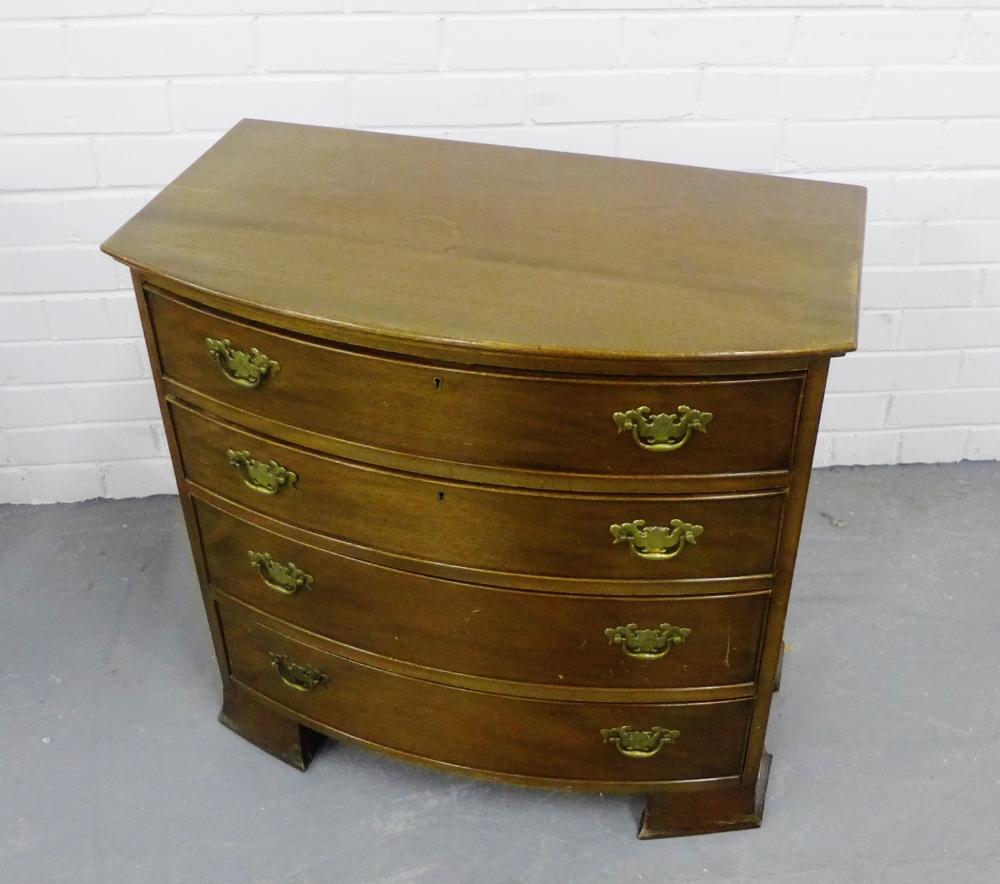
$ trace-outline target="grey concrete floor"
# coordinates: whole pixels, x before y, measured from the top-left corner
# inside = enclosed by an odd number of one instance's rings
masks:
[[[167,498],[0,509],[0,884],[131,884],[135,882],[349,884],[550,884],[554,881],[821,884],[1000,882],[1000,463],[839,469],[815,473],[786,634],[790,647],[767,738],[775,758],[762,830],[641,843],[633,838],[641,801],[634,797],[573,794],[499,786],[423,770],[350,746],[327,744],[304,775],[273,759],[217,724],[221,690],[176,498]]]

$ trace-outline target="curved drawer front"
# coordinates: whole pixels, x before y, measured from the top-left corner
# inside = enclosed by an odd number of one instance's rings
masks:
[[[150,311],[166,376],[211,398],[278,423],[349,442],[441,460],[508,469],[600,475],[689,475],[788,470],[803,376],[798,374],[746,379],[639,381],[627,378],[585,379],[543,375],[510,375],[376,357],[338,349],[226,319],[148,290]]]
[[[259,437],[172,403],[171,408],[186,477],[210,490],[286,522],[313,529],[360,546],[416,559],[490,571],[594,579],[687,579],[769,574],[772,570],[784,496],[783,491],[711,496],[648,497],[525,492],[500,487],[434,480],[321,455]],[[645,540],[635,524],[644,521]],[[611,526],[619,526],[617,543]]]
[[[392,674],[327,654],[223,609],[222,620],[232,677],[291,710],[342,733],[373,744],[424,758],[490,773],[596,781],[631,782],[712,778],[739,774],[753,701],[745,700],[690,704],[626,704],[541,701],[461,689]]]
[[[210,582],[216,587],[284,621],[358,649],[421,666],[497,679],[567,686],[618,688],[678,688],[750,683],[755,679],[758,649],[769,593],[670,599],[587,597],[488,588],[380,567],[312,547],[258,527],[195,500]]]

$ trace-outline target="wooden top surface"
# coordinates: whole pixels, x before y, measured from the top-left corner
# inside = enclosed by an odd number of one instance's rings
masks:
[[[206,303],[259,319],[263,309],[285,315],[297,330],[333,340],[369,339],[390,350],[417,354],[428,344],[468,363],[484,350],[505,350],[514,366],[519,354],[576,359],[717,359],[841,353],[855,348],[866,190],[851,186],[627,160],[244,120],[101,246],[105,252],[129,265],[206,293]]]

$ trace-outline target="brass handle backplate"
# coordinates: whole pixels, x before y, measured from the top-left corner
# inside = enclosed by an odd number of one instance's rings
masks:
[[[696,544],[696,538],[704,532],[703,526],[688,523],[678,519],[672,519],[669,528],[655,526],[645,527],[645,522],[640,520],[609,526],[615,543],[627,543],[631,552],[640,558],[654,560],[664,560],[673,558],[682,552],[686,543]]]
[[[251,566],[256,567],[259,571],[261,577],[266,586],[282,594],[291,595],[304,587],[308,588],[313,582],[313,577],[295,566],[293,563],[282,564],[274,561],[267,552],[257,552],[250,550],[248,553]]]
[[[706,427],[713,417],[712,413],[702,412],[681,404],[674,415],[663,413],[650,417],[651,408],[646,406],[615,413],[613,419],[620,432],[631,431],[637,444],[648,451],[665,452],[677,450],[686,444],[695,430],[706,434]]]
[[[612,743],[621,754],[627,757],[640,759],[651,758],[659,752],[665,744],[674,744],[681,731],[655,726],[650,730],[639,730],[627,725],[600,730],[604,743]]]
[[[624,653],[628,656],[639,659],[652,660],[661,658],[668,654],[675,644],[683,643],[691,632],[689,628],[674,627],[667,623],[661,623],[657,628],[641,629],[634,622],[623,626],[605,629],[604,633],[609,640],[609,644],[621,646]]]
[[[253,459],[249,451],[238,451],[230,449],[227,453],[230,464],[239,470],[247,486],[260,493],[274,496],[283,487],[293,487],[297,481],[298,475],[282,466],[275,461],[265,463]]]
[[[206,344],[209,352],[218,362],[225,376],[231,381],[241,386],[252,388],[257,387],[266,376],[276,374],[280,369],[279,363],[270,359],[256,348],[252,348],[249,353],[234,348],[229,339],[221,339],[206,338]]]
[[[273,652],[269,652],[272,666],[286,685],[302,692],[308,692],[327,683],[328,677],[317,669],[290,661],[287,656]]]

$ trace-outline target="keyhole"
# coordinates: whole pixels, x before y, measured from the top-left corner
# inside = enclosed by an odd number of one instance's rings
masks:
[[[439,502],[443,502],[445,499],[445,493],[443,492],[438,492],[438,496]]]
[[[441,390],[443,382],[441,378],[435,377],[433,380],[435,390]]]

